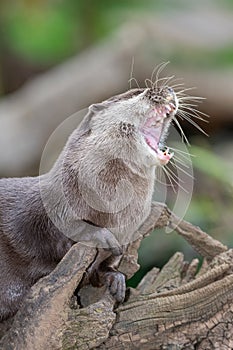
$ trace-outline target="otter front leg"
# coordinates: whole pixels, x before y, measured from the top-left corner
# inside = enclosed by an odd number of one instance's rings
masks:
[[[85,220],[85,226],[79,234],[79,241],[98,249],[98,253],[95,260],[88,270],[86,275],[82,283],[82,286],[88,284],[98,287],[104,286],[108,287],[111,294],[116,300],[118,302],[123,302],[125,295],[126,286],[125,283],[125,276],[121,273],[117,271],[117,267],[121,258],[123,250],[118,241],[112,232],[105,228],[101,228],[90,223]]]
[[[85,242],[88,246],[92,246],[95,248],[103,249],[108,251],[112,253],[112,255],[117,256],[118,256],[122,254],[122,248],[112,232],[105,228],[100,228],[96,226],[86,223],[85,230],[83,230],[80,234],[79,232],[78,241],[81,242]]]
[[[108,287],[111,294],[116,300],[118,302],[123,302],[125,295],[126,286],[125,283],[125,276],[121,273],[116,270],[123,252],[122,248],[117,240],[113,234],[108,229],[104,228],[100,228],[96,226],[87,223],[86,229],[79,237],[79,241],[85,242],[85,243],[98,249],[98,253],[95,260],[88,270],[86,275],[81,285],[91,284],[96,287],[104,286]]]

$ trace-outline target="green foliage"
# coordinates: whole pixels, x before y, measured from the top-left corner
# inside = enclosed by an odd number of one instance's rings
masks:
[[[110,0],[101,0],[97,1],[91,0],[70,0],[57,2],[40,0],[34,1],[25,0],[9,2],[5,0],[2,4],[2,16],[1,20],[4,25],[4,31],[3,33],[5,42],[14,52],[27,60],[37,63],[55,63],[75,53],[109,34],[116,27],[135,13],[143,14],[143,11],[152,11],[176,7],[179,3],[179,1],[174,2],[172,6],[168,1],[161,1],[148,0],[144,2],[137,0],[114,1]]]
[[[23,6],[17,5],[9,9],[5,19],[5,33],[8,44],[15,52],[29,60],[42,63],[45,62],[54,62],[62,59],[73,52],[78,42],[78,38],[74,39],[75,27],[76,27],[74,21],[71,21],[69,13],[65,11],[61,11],[58,7],[52,7],[48,5],[40,6]]]
[[[233,188],[233,166],[231,162],[226,161],[226,159],[220,156],[213,153],[213,151],[199,146],[192,146],[192,153],[196,155],[193,158],[193,163],[194,167],[201,171],[208,176],[213,179],[218,180],[220,184],[232,190]]]
[[[168,0],[123,0],[116,1],[110,0],[65,0],[61,1],[29,0],[14,0],[10,1],[4,0],[1,5],[0,19],[3,23],[4,29],[0,34],[4,36],[4,42],[13,52],[27,60],[39,64],[52,64],[62,60],[103,38],[110,33],[123,22],[139,14],[148,13],[153,16],[153,12],[169,12],[180,9],[191,8],[195,6],[195,1],[187,2],[183,0],[177,0],[172,2]],[[190,47],[187,51],[179,48],[175,51],[171,52],[169,58],[173,62],[201,67],[219,66],[232,64],[233,60],[233,47],[223,47],[222,50],[210,51],[204,49],[200,52],[195,48]],[[224,0],[223,5],[229,5],[230,1]]]
[[[233,195],[233,166],[232,162],[227,160],[227,155],[221,156],[216,154],[211,150],[198,146],[192,146],[192,152],[197,156],[193,158],[194,169],[196,169],[196,182],[198,181],[199,191],[194,192],[188,213],[186,217],[190,221],[199,225],[210,234],[228,245],[233,246],[232,223],[232,219],[233,203],[232,199]]]

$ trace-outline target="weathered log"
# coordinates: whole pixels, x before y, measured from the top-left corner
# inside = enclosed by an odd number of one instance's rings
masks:
[[[233,274],[232,265],[233,251],[209,236],[199,228],[177,218],[165,205],[158,203],[153,203],[151,213],[149,217],[139,230],[136,241],[129,245],[122,259],[119,269],[129,277],[138,269],[137,258],[137,249],[142,238],[155,228],[168,226],[175,229],[180,234],[204,257],[205,261],[199,271],[197,258],[189,263],[185,262],[182,253],[176,253],[159,272],[155,267],[145,276],[137,288],[129,290],[128,300],[122,305],[114,308],[114,301],[107,290],[93,288],[89,285],[79,292],[80,299],[78,304],[72,296],[88,267],[94,260],[96,256],[96,251],[79,243],[74,245],[52,273],[39,281],[33,286],[23,305],[14,318],[13,323],[0,342],[0,349],[8,350],[19,349],[27,350],[38,349],[136,349],[219,349],[233,349]]]

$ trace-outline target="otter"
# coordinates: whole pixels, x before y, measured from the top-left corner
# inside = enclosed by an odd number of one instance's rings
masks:
[[[114,262],[121,257],[123,247],[133,239],[134,233],[149,215],[153,193],[156,167],[168,163],[173,154],[163,147],[169,127],[178,109],[178,100],[173,89],[166,86],[159,88],[154,86],[150,88],[137,88],[115,96],[105,101],[90,106],[87,114],[77,128],[73,131],[60,155],[51,170],[47,173],[36,177],[14,178],[0,178],[0,321],[15,314],[22,303],[25,296],[36,281],[51,272],[75,242],[85,242],[96,248],[98,252],[104,252],[97,265],[89,269],[89,281],[94,285],[107,285],[111,293],[119,303],[123,301],[125,292],[125,277],[114,266]]]

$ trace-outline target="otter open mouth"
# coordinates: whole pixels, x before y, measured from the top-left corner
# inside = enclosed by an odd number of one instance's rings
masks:
[[[169,147],[162,151],[159,147],[159,144],[162,136],[163,136],[165,120],[170,117],[175,108],[174,104],[171,103],[166,105],[161,105],[154,107],[149,114],[148,117],[142,127],[141,131],[147,144],[156,154],[160,164],[165,166],[170,160],[174,154],[169,152]]]

